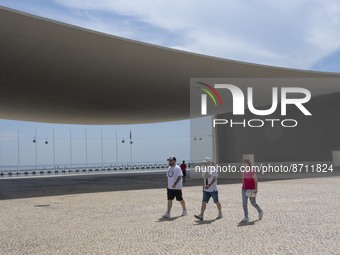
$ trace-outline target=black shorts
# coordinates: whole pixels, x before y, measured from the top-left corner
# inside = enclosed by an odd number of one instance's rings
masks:
[[[186,170],[181,172],[183,173],[183,177],[187,176],[186,175]]]
[[[176,196],[176,200],[178,201],[182,201],[183,199],[182,194],[182,190],[171,189],[167,188],[167,199],[169,200],[173,200]]]

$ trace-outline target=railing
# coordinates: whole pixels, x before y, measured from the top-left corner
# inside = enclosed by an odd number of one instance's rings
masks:
[[[20,166],[20,169],[16,166],[1,166],[0,173],[0,177],[11,177],[34,176],[59,175],[74,174],[88,174],[92,173],[115,172],[131,172],[154,171],[158,171],[167,169],[168,165],[163,163],[153,163],[148,162],[144,163],[137,163],[129,164],[131,163],[113,164],[91,164],[87,165],[81,164],[75,164],[71,166],[67,165],[59,165],[55,167],[50,165],[44,165],[34,166],[30,165],[26,166]]]

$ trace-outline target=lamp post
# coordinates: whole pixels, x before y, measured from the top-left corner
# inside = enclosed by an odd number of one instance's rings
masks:
[[[87,130],[85,127],[85,149],[86,163],[87,169],[88,167],[88,150],[87,135]]]
[[[56,170],[55,154],[55,136],[54,127],[53,130],[53,160],[54,170]]]
[[[132,167],[132,158],[133,160],[132,153],[132,146],[133,142],[132,137],[132,133],[130,129],[129,143],[130,145],[130,163]],[[125,143],[125,139],[123,136],[121,143]],[[118,145],[116,145],[117,149],[117,159],[118,157]]]
[[[38,159],[37,152],[37,131],[35,127],[35,135],[33,141],[33,142],[35,145],[35,170],[37,170],[37,163]]]
[[[2,143],[1,141],[2,139],[1,140],[2,136],[1,138],[2,135],[0,131],[0,173],[1,171],[2,158],[1,149],[2,145],[1,147]]]
[[[71,170],[72,166],[72,131],[70,127],[70,169],[68,170]]]
[[[117,136],[118,137],[117,133],[117,129],[115,133],[116,136],[116,161],[117,165],[119,161],[118,158],[118,140]]]
[[[103,131],[101,128],[101,163],[102,171],[104,166],[103,164],[104,164],[103,149]]]
[[[121,143],[125,144],[123,143],[125,143],[125,138],[123,136]]]
[[[19,132],[20,132],[18,128],[17,135],[18,150],[17,166],[18,173],[19,172],[20,166],[20,136]]]
[[[35,127],[35,135],[33,139],[33,143],[35,144],[35,171],[37,170],[38,160],[38,146],[37,131]],[[19,129],[18,131],[18,155],[19,153]],[[53,148],[53,150],[54,164],[55,166],[55,152]],[[48,145],[48,140],[46,137],[45,140],[44,144]],[[53,145],[54,143],[54,129],[53,131]],[[18,163],[19,161],[19,156],[18,158]],[[19,166],[19,163],[18,164]]]
[[[131,168],[132,166],[132,143],[133,145],[132,137],[132,133],[130,129],[130,143],[129,141],[130,145],[130,158]]]

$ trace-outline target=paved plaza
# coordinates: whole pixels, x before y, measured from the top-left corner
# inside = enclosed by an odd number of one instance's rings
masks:
[[[240,183],[219,185],[220,198],[223,208],[224,218],[215,221],[217,210],[211,201],[208,205],[204,222],[197,221],[193,215],[198,213],[200,208],[202,192],[199,186],[184,187],[184,197],[187,204],[189,215],[185,217],[179,217],[181,210],[179,203],[175,203],[172,212],[172,218],[167,220],[159,219],[166,209],[166,188],[112,191],[11,199],[0,200],[0,241],[0,254],[271,254],[339,254],[340,224],[340,177],[319,178],[260,182],[259,187],[258,202],[265,212],[263,220],[259,221],[257,213],[249,204],[250,222],[246,225],[238,225],[243,216],[241,202]]]

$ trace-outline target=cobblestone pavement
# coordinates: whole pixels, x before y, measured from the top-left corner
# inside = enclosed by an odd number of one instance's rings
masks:
[[[160,219],[166,208],[166,189],[158,189],[106,192],[6,200],[0,201],[0,241],[0,254],[204,254],[323,254],[339,254],[340,224],[339,214],[340,204],[340,177],[261,182],[260,183],[257,202],[265,210],[264,219],[259,222],[257,212],[249,205],[250,223],[246,225],[238,225],[243,215],[241,203],[240,184],[219,185],[219,193],[224,215],[224,219],[216,220],[217,210],[211,201],[208,205],[204,222],[196,221],[193,215],[199,212],[202,194],[200,187],[184,187],[184,195],[190,215],[180,218],[181,208],[178,202],[174,203],[171,220]]]

